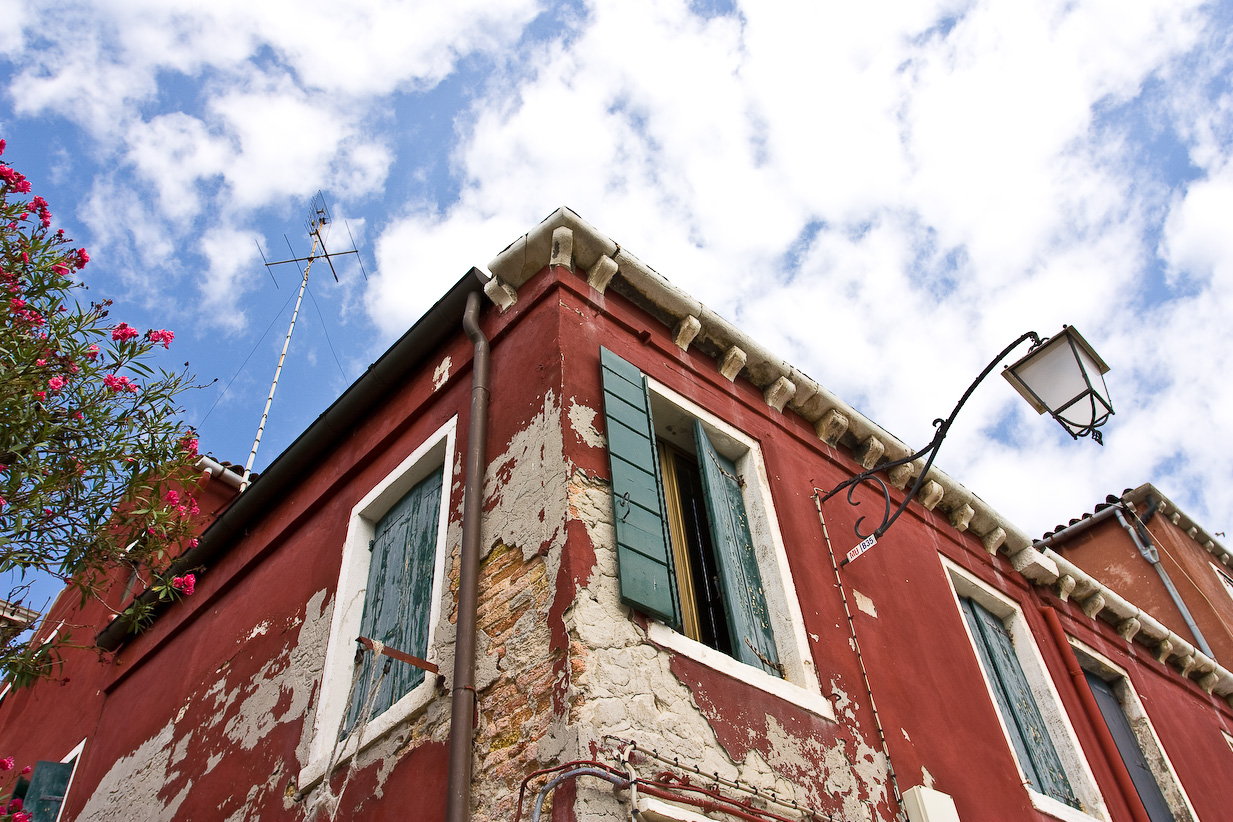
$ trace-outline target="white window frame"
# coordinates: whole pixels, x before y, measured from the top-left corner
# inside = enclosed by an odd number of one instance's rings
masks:
[[[1223,568],[1215,563],[1209,561],[1209,563],[1231,599],[1233,599],[1233,574]]]
[[[693,639],[652,618],[647,621],[650,641],[823,717],[835,721],[834,705],[822,695],[818,677],[770,491],[770,486],[759,443],[713,414],[648,376],[656,436],[670,442],[675,440],[692,452],[693,420],[701,422],[716,451],[733,461],[746,482],[742,493],[777,650],[785,676],[783,680]]]
[[[1019,772],[1021,781],[1033,806],[1039,811],[1065,822],[1107,822],[1111,818],[1077,736],[1036,643],[1017,603],[945,557],[939,554],[953,596],[956,613],[967,635],[1005,740],[1007,751]],[[1009,632],[1022,670],[1039,708],[1046,727],[1075,795],[1084,810],[1076,809],[1031,787],[1015,752],[1012,739],[997,703],[993,686],[977,652],[977,642],[963,613],[960,598],[972,599],[1001,619]]]
[[[416,484],[437,470],[443,470],[442,495],[438,522],[426,657],[429,662],[437,663],[436,629],[441,613],[447,551],[446,538],[456,443],[457,415],[432,434],[354,506],[350,515],[336,593],[308,762],[300,772],[298,785],[301,790],[321,780],[330,764],[341,723],[349,707],[348,697],[353,676],[356,646],[363,615],[371,554],[369,549],[378,521]],[[370,718],[362,736],[365,748],[425,706],[434,696],[437,678],[429,673],[422,682],[380,714]],[[336,765],[357,754],[357,734],[351,733],[336,755]]]
[[[73,749],[59,761],[63,764],[72,763],[73,767],[65,787],[65,792],[60,805],[56,818],[56,822],[62,819],[64,814],[64,809],[71,791],[73,783],[87,739],[83,738]]]
[[[1082,669],[1098,676],[1111,684],[1139,744],[1158,783],[1164,778],[1169,780],[1170,785],[1160,785],[1166,801],[1178,822],[1198,822],[1198,817],[1166,752],[1145,708],[1133,687],[1127,671],[1090,646],[1075,638],[1067,636]],[[1170,796],[1170,790],[1176,791],[1176,796]]]

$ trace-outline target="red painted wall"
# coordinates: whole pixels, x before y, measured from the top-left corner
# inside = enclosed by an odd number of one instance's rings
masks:
[[[0,706],[0,753],[25,762],[63,756],[84,737],[89,737],[66,807],[66,820],[77,814],[116,764],[156,737],[168,753],[160,799],[179,819],[300,818],[303,809],[287,799],[319,684],[297,681],[297,671],[321,664],[296,653],[309,626],[323,619],[337,580],[348,515],[357,501],[454,413],[462,449],[469,421],[471,345],[460,332],[426,360],[430,363],[333,449],[288,497],[200,578],[196,595],[169,610],[152,629],[103,662],[86,650],[66,659],[67,683],[49,683],[7,697]],[[1002,555],[991,558],[979,541],[914,503],[875,549],[842,571],[850,600],[858,590],[876,605],[877,616],[852,608],[863,657],[901,789],[927,781],[954,797],[962,820],[1046,820],[1028,803],[938,556],[945,556],[1020,604],[1114,820],[1129,819],[1127,799],[1121,795],[1039,608],[1056,608],[1067,632],[1126,668],[1201,818],[1220,820],[1229,808],[1233,755],[1219,731],[1233,732],[1233,710],[1078,608],[1025,581]],[[705,352],[676,348],[666,327],[611,289],[602,296],[588,287],[582,274],[550,268],[522,287],[516,305],[503,315],[488,307],[481,323],[493,342],[493,387],[488,453],[491,460],[543,409],[547,391],[559,396],[566,457],[578,472],[605,481],[610,475],[605,453],[582,442],[566,418],[571,402],[602,410],[598,356],[602,344],[760,442],[815,665],[840,720],[832,723],[685,657],[673,657],[671,671],[689,688],[728,754],[738,759],[753,750],[770,759],[771,743],[746,732],[768,715],[805,740],[881,745],[812,495],[859,471],[850,454],[819,441],[810,424],[793,413],[775,412],[748,380],[726,381]],[[386,775],[371,767],[358,771],[347,788],[339,818],[442,818],[447,748],[438,740],[407,751]],[[594,569],[595,553],[584,528],[571,521],[549,617],[557,659],[552,711],[565,712],[572,669],[562,614]],[[863,489],[866,506],[858,512],[833,499],[824,510],[836,552],[851,548],[854,517],[881,504]],[[450,357],[449,381],[435,390],[431,366]],[[459,516],[463,475],[457,472],[449,498],[451,516]],[[89,607],[78,615],[91,638],[103,614]],[[879,819],[890,819],[896,809],[888,795],[873,798]],[[554,806],[556,820],[572,819],[571,801]],[[132,818],[146,818],[149,808],[136,808]],[[789,779],[811,772],[802,765]]]

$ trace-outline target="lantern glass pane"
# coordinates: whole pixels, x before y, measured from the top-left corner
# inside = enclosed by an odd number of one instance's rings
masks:
[[[1055,337],[1030,358],[1014,367],[1015,374],[1043,403],[1051,412],[1066,405],[1088,390],[1088,384],[1067,336],[1062,334]],[[1081,354],[1087,361],[1085,365],[1098,375],[1100,370],[1090,359]]]

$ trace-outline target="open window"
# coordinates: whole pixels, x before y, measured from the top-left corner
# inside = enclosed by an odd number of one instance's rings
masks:
[[[1195,822],[1197,817],[1169,759],[1130,681],[1126,671],[1093,649],[1072,638],[1071,644],[1099,710],[1150,820],[1154,822]]]
[[[1109,815],[1067,715],[1018,605],[964,570],[942,557],[963,621],[1008,744],[1034,807],[1053,817],[1071,822],[1109,819]]]
[[[31,822],[57,822],[62,815],[64,802],[70,788],[85,742],[84,738],[76,747],[59,762],[40,760],[35,764],[28,783],[24,786],[19,782],[13,796],[23,799],[23,808],[30,816]]]
[[[1233,598],[1233,576],[1213,562],[1210,565],[1230,597]]]
[[[675,392],[645,377],[636,367],[606,349],[600,349],[612,480],[621,601],[654,619],[649,628],[652,640],[731,672],[738,678],[801,704],[820,715],[833,717],[831,706],[820,694],[757,442]]]
[[[308,764],[300,774],[301,789],[324,776],[326,768],[355,754],[361,739],[366,746],[423,707],[433,696],[436,676],[427,676],[424,665],[435,665],[434,629],[440,616],[446,550],[447,503],[454,460],[456,417],[431,436],[367,494],[352,510],[347,532]],[[357,652],[358,638],[372,639],[414,661]]]

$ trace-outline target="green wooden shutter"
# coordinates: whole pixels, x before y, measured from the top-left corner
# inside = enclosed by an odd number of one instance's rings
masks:
[[[975,601],[966,598],[961,600],[976,639],[981,660],[990,679],[1004,721],[1011,736],[1017,757],[1031,784],[1036,790],[1074,807],[1079,806],[1024,674],[1009,633],[1000,619]]]
[[[24,809],[31,813],[33,822],[55,822],[59,814],[74,767],[74,762],[63,763],[47,761],[38,761],[32,774],[30,784],[24,800]]]
[[[678,628],[680,621],[674,569],[668,534],[649,395],[644,377],[637,368],[605,348],[601,348],[600,354],[605,416],[611,472],[617,548],[618,577],[622,602]]]
[[[698,463],[710,521],[712,539],[735,657],[741,661],[782,677],[763,586],[748,522],[740,480],[734,463],[717,452],[700,422],[695,420],[694,431]]]
[[[414,487],[378,522],[372,547],[361,634],[417,657],[426,657],[437,534],[442,493],[443,469],[439,469]],[[391,661],[389,673],[385,675],[375,697],[369,717],[376,717],[423,681],[425,671],[400,661]],[[353,728],[366,701],[373,657],[370,653],[365,659],[343,729],[344,736]],[[388,658],[382,658],[378,663],[383,666]]]

